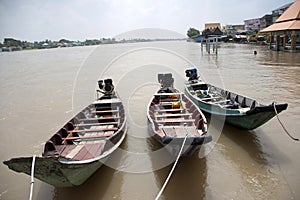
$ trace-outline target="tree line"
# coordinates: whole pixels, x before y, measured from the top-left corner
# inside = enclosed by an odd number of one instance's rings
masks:
[[[82,42],[80,41],[72,41],[65,39],[61,39],[58,41],[52,41],[47,39],[42,41],[37,41],[33,42],[23,41],[12,38],[4,38],[3,45],[1,42],[0,45],[0,49],[1,47],[3,51],[7,48],[31,49],[33,49],[52,48],[61,47],[82,46],[97,45],[101,44],[116,43],[115,39],[113,38],[90,39],[86,39],[86,40]]]

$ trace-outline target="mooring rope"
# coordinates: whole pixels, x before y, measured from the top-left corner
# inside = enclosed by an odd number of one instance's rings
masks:
[[[173,172],[175,168],[180,157],[183,150],[184,145],[186,141],[188,134],[189,133],[187,133],[184,139],[180,150],[178,154],[174,164],[166,180],[163,185],[163,186],[156,197],[155,200],[158,200],[163,192],[169,180],[170,179]]]
[[[34,177],[34,171],[35,163],[36,155],[34,155],[32,159],[31,171],[31,175],[30,188],[30,193],[29,200],[32,200],[33,192]]]
[[[280,124],[285,132],[290,138],[294,140],[299,141],[299,139],[292,136],[285,127],[279,118],[278,113],[277,111],[275,102],[274,101],[273,105],[276,116]]]

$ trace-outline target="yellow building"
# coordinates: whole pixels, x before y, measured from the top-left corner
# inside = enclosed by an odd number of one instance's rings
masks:
[[[205,26],[204,30],[210,29],[214,29],[218,27],[220,31],[221,29],[221,24],[219,23],[206,23]]]

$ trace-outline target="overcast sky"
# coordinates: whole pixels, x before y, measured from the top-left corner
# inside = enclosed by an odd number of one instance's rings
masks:
[[[144,28],[154,28],[171,30],[179,33],[185,35],[190,26],[202,30],[205,23],[216,22],[220,22],[222,26],[228,24],[243,24],[244,19],[258,18],[285,4],[292,2],[294,0],[184,0],[97,0],[0,0],[0,41],[2,44],[4,37],[12,37],[19,40],[38,41],[47,39],[54,40],[58,40],[64,38],[72,40],[98,39],[104,37],[114,37],[125,32],[131,31]]]

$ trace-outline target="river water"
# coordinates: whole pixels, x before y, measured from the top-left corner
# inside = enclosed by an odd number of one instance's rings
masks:
[[[213,53],[209,54],[198,44],[181,41],[107,45],[0,53],[0,124],[1,142],[0,161],[6,160],[12,157],[40,155],[45,141],[69,119],[82,108],[94,100],[97,81],[100,77],[112,77],[118,92],[124,102],[128,119],[128,136],[106,166],[102,166],[87,182],[80,186],[71,188],[56,188],[36,180],[34,184],[33,199],[54,200],[69,200],[84,199],[88,200],[109,199],[154,199],[162,186],[172,166],[168,155],[157,142],[150,138],[147,129],[146,107],[152,95],[159,87],[156,76],[160,72],[172,72],[175,77],[175,85],[178,89],[183,90],[184,72],[187,67],[196,66],[205,81],[255,99],[265,104],[276,102],[289,104],[288,109],[280,114],[280,118],[291,134],[299,138],[300,120],[300,55],[295,53],[273,52],[264,47],[235,44],[221,44],[217,55]],[[284,132],[275,117],[266,124],[252,131],[244,131],[211,119],[208,130],[214,137],[213,142],[203,147],[201,152],[191,157],[181,158],[167,186],[160,199],[300,199],[300,158],[300,143],[291,140]],[[0,199],[14,200],[19,199],[28,199],[30,186],[29,176],[11,171],[4,165],[0,163]],[[257,56],[253,54],[254,50],[258,52]]]

